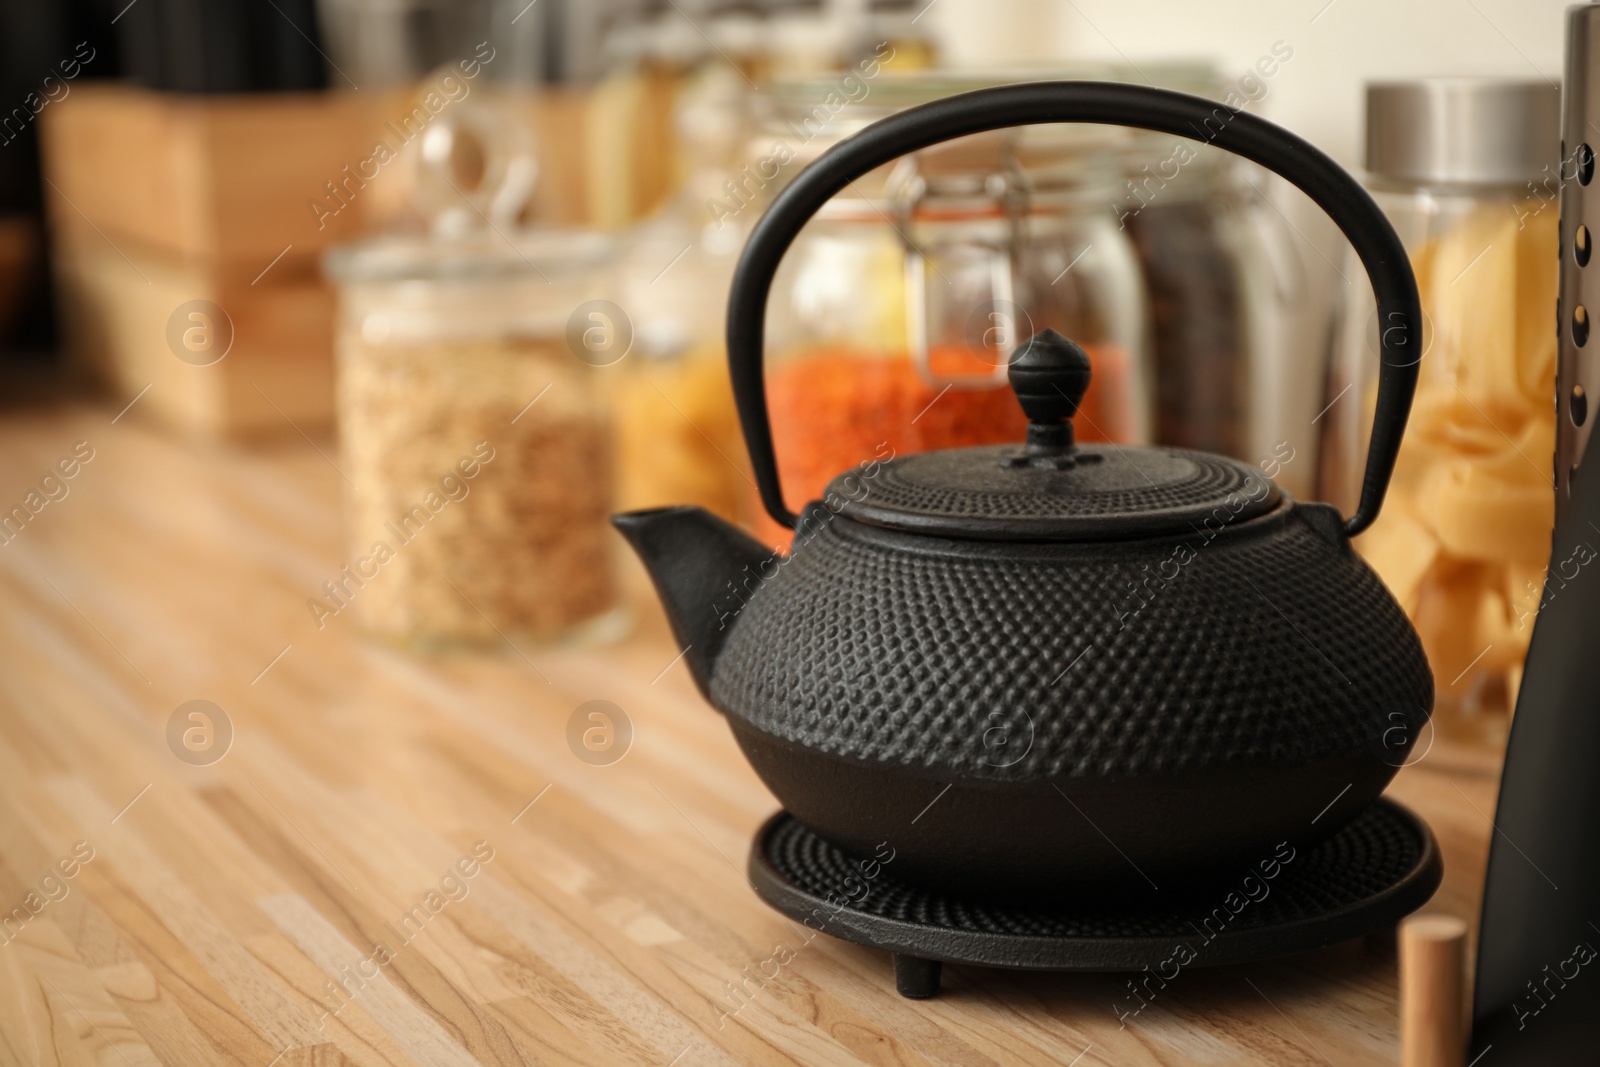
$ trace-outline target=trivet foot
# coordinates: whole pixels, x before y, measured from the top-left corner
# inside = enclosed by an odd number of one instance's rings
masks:
[[[942,964],[939,960],[931,960],[898,953],[893,955],[897,990],[902,996],[914,999],[927,999],[937,994],[940,987]]]

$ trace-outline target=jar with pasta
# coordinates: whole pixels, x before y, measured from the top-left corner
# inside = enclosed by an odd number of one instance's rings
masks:
[[[794,243],[775,277],[766,325],[772,359],[765,378],[777,459],[793,510],[817,497],[835,473],[888,454],[1015,441],[1026,425],[1007,388],[1006,369],[1015,344],[1039,330],[1053,327],[1082,344],[1092,358],[1096,384],[1078,418],[1082,440],[1147,442],[1151,420],[1145,292],[1133,247],[1107,206],[1115,192],[1119,130],[1043,125],[971,136],[913,154],[857,182],[825,205]],[[904,107],[997,81],[977,76],[883,74],[869,85],[863,73],[852,81],[858,100],[845,99],[836,85],[803,81],[776,85],[768,127],[754,140],[748,172],[779,184],[828,145],[874,119]],[[773,526],[765,532],[776,545],[786,540]]]
[[[389,237],[333,252],[327,267],[340,286],[337,349],[341,472],[349,502],[345,565],[320,591],[319,626],[348,611],[367,634],[422,649],[453,645],[499,646],[609,635],[621,627],[612,533],[613,438],[600,369],[625,342],[615,305],[606,300],[612,241],[592,232],[521,232],[498,229],[449,239]]]
[[[1552,472],[1555,426],[1557,216],[1552,200],[1535,196],[1534,186],[1559,160],[1559,93],[1544,81],[1433,79],[1369,84],[1367,91],[1367,165],[1371,189],[1407,246],[1418,281],[1425,317],[1418,389],[1383,515],[1355,544],[1412,617],[1434,670],[1436,730],[1446,739],[1486,742],[1504,740],[1549,556],[1554,503]],[[1363,435],[1371,424],[1380,329],[1373,304],[1349,293],[1335,342],[1323,421],[1322,477],[1326,499],[1350,505],[1359,493]]]

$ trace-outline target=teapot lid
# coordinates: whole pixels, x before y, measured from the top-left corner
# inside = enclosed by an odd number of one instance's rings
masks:
[[[1018,347],[1009,369],[1010,383],[1030,421],[1025,444],[944,450],[899,457],[863,471],[849,471],[830,482],[827,498],[843,500],[839,513],[864,524],[921,534],[976,540],[1115,541],[1212,531],[1271,511],[1283,500],[1279,488],[1255,467],[1216,454],[1168,448],[1075,443],[1072,422],[1091,377],[1089,357],[1080,346],[1048,328]]]

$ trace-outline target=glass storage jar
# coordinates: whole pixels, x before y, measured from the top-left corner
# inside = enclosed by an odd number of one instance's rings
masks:
[[[1155,442],[1165,445],[1216,452],[1253,464],[1279,455],[1293,413],[1312,418],[1321,386],[1313,373],[1298,382],[1305,403],[1295,404],[1296,367],[1286,367],[1278,354],[1304,347],[1305,276],[1287,226],[1257,182],[1260,169],[1202,141],[1146,131],[1131,131],[1112,209],[1133,240],[1150,298],[1155,389]],[[1204,64],[1167,63],[1148,68],[1157,84],[1221,101],[1243,98],[1243,91],[1225,84],[1214,69]],[[1314,461],[1284,465],[1278,478],[1293,492],[1308,492],[1314,483]],[[1300,442],[1297,451],[1313,452],[1309,442]],[[1230,114],[1220,103],[1218,116]]]
[[[1440,737],[1490,741],[1504,738],[1549,558],[1554,502],[1552,475],[1556,341],[1552,317],[1557,295],[1557,209],[1542,183],[1559,161],[1559,92],[1542,81],[1432,79],[1368,84],[1366,103],[1368,185],[1405,242],[1417,275],[1425,319],[1418,389],[1383,515],[1355,544],[1412,617],[1435,673],[1435,725]],[[1357,498],[1376,385],[1379,329],[1370,295],[1350,289],[1341,315],[1330,363],[1322,467],[1323,497],[1347,508]]]
[[[1145,295],[1133,247],[1106,206],[1115,186],[1119,131],[1093,127],[1035,126],[968,137],[911,155],[853,185],[823,208],[794,242],[775,278],[767,318],[769,362],[766,384],[777,458],[792,510],[819,496],[832,475],[889,454],[1018,440],[1026,424],[1006,385],[1006,368],[1014,346],[1039,329],[1055,328],[1084,346],[1094,362],[1094,382],[1077,422],[1081,439],[1143,443],[1151,432]],[[746,173],[777,186],[832,142],[886,113],[995,80],[882,73],[874,83],[858,78],[859,102],[830,103],[831,82],[788,82],[774,86],[772,116],[753,146]]]
[[[370,635],[417,647],[608,636],[621,626],[611,530],[613,468],[611,424],[597,369],[625,353],[626,330],[605,298],[614,250],[612,240],[592,232],[494,232],[447,240],[386,237],[329,253],[327,269],[339,286],[337,353],[342,472],[348,485],[347,565],[322,591],[322,611],[332,616],[349,610]]]
[[[742,150],[748,94],[747,84],[727,65],[713,65],[702,70],[686,87],[679,101],[678,125],[687,171],[683,189],[661,210],[630,232],[619,270],[620,302],[633,324],[633,349],[618,366],[615,384],[619,510],[685,504],[699,505],[732,522],[740,519],[746,483],[744,447],[734,408],[724,342],[727,296],[737,258],[754,212],[728,212],[717,207]]]

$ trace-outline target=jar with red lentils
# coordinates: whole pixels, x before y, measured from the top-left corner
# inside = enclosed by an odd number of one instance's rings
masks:
[[[1053,328],[1081,343],[1093,361],[1094,383],[1077,420],[1079,439],[1144,443],[1152,421],[1145,292],[1134,248],[1110,209],[1119,175],[1119,130],[1098,127],[1035,126],[971,136],[913,154],[853,184],[822,209],[793,244],[774,282],[767,323],[770,358],[765,378],[778,464],[792,510],[819,496],[833,475],[886,455],[1021,440],[1027,423],[1007,386],[1006,369],[1015,346],[1039,329]],[[840,97],[826,78],[778,82],[772,92],[763,131],[751,145],[749,173],[766,197],[830,144],[892,111],[1003,79],[882,72],[853,100]],[[773,524],[763,531],[775,545],[788,540]]]

